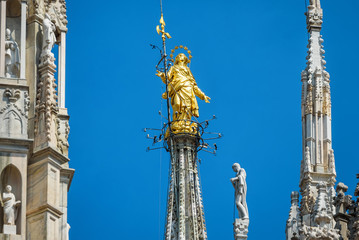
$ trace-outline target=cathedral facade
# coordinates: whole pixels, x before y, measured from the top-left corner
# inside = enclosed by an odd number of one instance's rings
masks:
[[[0,0],[0,8],[0,96],[0,188],[1,196],[0,225],[0,239],[49,239],[64,240],[68,239],[69,226],[67,222],[67,194],[75,171],[69,167],[68,149],[69,119],[65,105],[65,63],[67,26],[66,5],[65,0]]]

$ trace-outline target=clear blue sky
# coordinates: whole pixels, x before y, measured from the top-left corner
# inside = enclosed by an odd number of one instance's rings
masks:
[[[230,166],[237,161],[247,170],[248,193],[247,198],[250,216],[249,240],[267,239],[276,240],[285,238],[285,226],[290,206],[290,192],[298,189],[301,154],[301,117],[300,102],[301,90],[300,73],[305,67],[307,36],[304,12],[305,0],[265,0],[245,1],[231,0],[175,1],[163,0],[167,29],[173,38],[168,41],[169,49],[181,44],[188,46],[193,54],[191,68],[199,86],[212,100],[209,105],[200,100],[200,120],[208,119],[214,114],[219,118],[210,125],[210,130],[222,132],[225,136],[215,143],[219,146],[217,157],[201,152],[201,173],[205,214],[209,240],[233,239],[232,229],[233,215],[233,188],[229,180],[234,174]],[[159,54],[148,45],[162,43],[155,30],[160,17],[159,0],[117,1],[91,1],[67,1],[69,28],[67,43],[67,95],[66,104],[71,115],[70,150],[71,165],[76,171],[69,194],[70,239],[123,239],[127,240],[152,239],[163,239],[163,229],[165,222],[167,179],[169,155],[164,151],[144,151],[151,143],[140,130],[146,127],[160,127],[161,121],[158,111],[165,106],[161,98],[163,84],[154,74]],[[359,173],[358,159],[359,113],[358,91],[359,87],[358,67],[359,45],[359,1],[349,0],[344,2],[321,0],[324,11],[323,37],[326,53],[327,69],[331,76],[333,127],[333,147],[335,152],[338,181],[342,181],[349,185],[351,195],[357,182],[354,174]]]

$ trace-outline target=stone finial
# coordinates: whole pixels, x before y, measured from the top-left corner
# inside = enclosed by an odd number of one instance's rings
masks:
[[[319,182],[317,186],[318,191],[318,195],[314,208],[313,218],[316,224],[321,227],[330,227],[328,226],[332,219],[331,213],[331,209],[329,205],[328,198],[327,184],[324,182]]]
[[[299,234],[299,228],[301,225],[300,213],[299,206],[299,193],[296,191],[295,191],[291,193],[291,206],[289,214],[289,217],[287,221],[286,228],[286,240],[291,240],[294,238],[295,240],[295,236]]]
[[[308,31],[312,31],[312,30],[316,29],[320,30],[323,22],[322,20],[323,18],[323,11],[320,4],[320,0],[310,0],[310,4],[308,7],[308,12],[306,13],[307,19],[307,27]]]
[[[334,154],[334,150],[332,149],[329,150],[328,161],[328,168],[329,172],[335,175],[336,175],[335,162]]]

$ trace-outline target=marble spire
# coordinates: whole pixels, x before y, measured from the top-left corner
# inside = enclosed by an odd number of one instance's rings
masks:
[[[334,228],[335,222],[332,216],[336,213],[333,203],[335,195],[334,185],[336,181],[336,175],[334,157],[334,152],[332,148],[331,119],[331,105],[330,82],[330,76],[326,69],[325,53],[323,44],[324,40],[321,34],[321,30],[323,22],[323,11],[321,7],[320,0],[310,0],[310,4],[306,13],[306,17],[307,29],[309,33],[306,69],[301,73],[302,89],[302,100],[301,104],[302,114],[302,152],[303,158],[301,166],[300,181],[299,187],[302,198],[301,199],[300,216],[301,222],[294,230],[292,225],[287,226],[287,239],[292,239],[294,232],[300,234],[299,239],[320,239],[313,236],[320,232],[324,234],[331,232],[331,236],[336,236],[336,232]],[[323,211],[319,210],[325,205],[326,214],[329,216],[324,219]],[[318,220],[323,220],[320,224]]]

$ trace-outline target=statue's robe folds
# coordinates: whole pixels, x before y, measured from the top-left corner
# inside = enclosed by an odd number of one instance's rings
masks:
[[[187,66],[174,65],[170,69],[168,73],[169,85],[168,89],[171,100],[171,104],[173,109],[173,120],[191,120],[191,116],[199,117],[198,104],[196,98],[197,95],[201,100],[205,100],[205,94],[199,89],[195,80],[190,70]],[[178,113],[176,117],[176,112]]]
[[[15,223],[17,212],[15,206],[16,203],[14,194],[12,193],[3,193],[3,197],[4,203],[3,201],[4,207],[3,205],[4,213],[4,224],[14,225]]]

